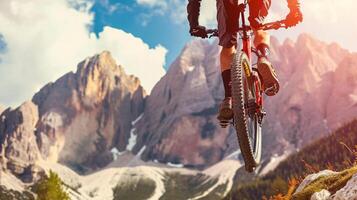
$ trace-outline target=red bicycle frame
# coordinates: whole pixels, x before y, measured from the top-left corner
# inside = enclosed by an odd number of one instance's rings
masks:
[[[252,52],[257,54],[256,49],[252,48],[251,41],[251,37],[250,33],[252,29],[250,25],[246,25],[245,10],[248,3],[246,1],[238,6],[237,12],[239,12],[238,17],[240,14],[242,24],[238,27],[237,34],[237,38],[239,38],[241,32],[242,50],[247,56],[249,60],[249,65],[244,66],[244,72],[246,75],[250,85],[254,85],[255,89],[256,97],[256,104],[260,113],[263,103],[263,97],[262,93],[263,93],[260,82],[260,78],[258,73],[254,73],[256,72],[252,66]],[[276,30],[280,28],[289,28],[285,23],[285,19],[280,21],[272,22],[263,24],[258,28],[261,30],[269,30],[274,29]],[[218,36],[218,29],[208,29],[206,33],[211,34],[209,37]]]
[[[251,38],[248,32],[251,28],[246,26],[244,13],[246,5],[247,4],[241,4],[239,7],[239,11],[241,15],[242,27],[242,34],[243,32],[242,40],[243,50],[247,55],[251,64],[252,53]]]

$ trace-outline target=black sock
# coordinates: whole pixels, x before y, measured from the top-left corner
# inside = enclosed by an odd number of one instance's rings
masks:
[[[222,77],[224,85],[225,94],[225,98],[230,97],[232,96],[231,87],[231,70],[229,69],[222,72]]]
[[[259,44],[256,48],[256,49],[258,53],[258,57],[263,57],[267,58],[269,56],[270,52],[270,47],[266,44],[263,43]]]

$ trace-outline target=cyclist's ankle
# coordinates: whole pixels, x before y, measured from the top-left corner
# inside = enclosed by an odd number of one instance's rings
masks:
[[[267,44],[263,43],[259,44],[256,48],[256,49],[258,53],[258,57],[261,58],[261,57],[268,58],[268,57],[270,54],[270,48]]]
[[[225,94],[225,98],[230,97],[232,96],[231,87],[231,70],[229,69],[227,70],[226,70],[222,72],[222,76],[224,87]]]

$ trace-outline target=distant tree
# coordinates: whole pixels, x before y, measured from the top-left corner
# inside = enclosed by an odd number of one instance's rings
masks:
[[[58,175],[53,172],[51,170],[48,178],[47,176],[43,178],[37,183],[33,186],[33,190],[34,192],[37,196],[37,200],[70,200],[70,199],[67,193],[63,190],[62,186],[62,182]]]

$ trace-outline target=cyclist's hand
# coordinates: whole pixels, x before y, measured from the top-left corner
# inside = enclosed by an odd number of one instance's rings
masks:
[[[286,17],[285,23],[287,27],[291,27],[294,26],[303,21],[303,15],[299,8],[295,8],[297,9],[291,9],[289,14]]]
[[[198,25],[197,27],[191,28],[190,27],[190,32],[191,36],[199,37],[203,38],[207,38],[208,36],[207,32],[205,27],[203,26]]]

